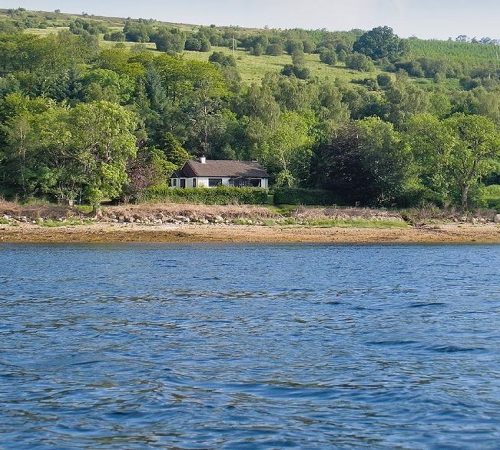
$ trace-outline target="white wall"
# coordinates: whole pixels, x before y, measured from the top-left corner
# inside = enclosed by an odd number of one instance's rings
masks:
[[[209,187],[209,178],[207,177],[198,177],[196,187]],[[230,186],[230,177],[209,177],[211,178],[222,178],[222,186]],[[186,188],[193,188],[193,178],[185,178],[186,184]],[[265,189],[269,189],[268,183],[268,179],[261,179],[261,188]],[[181,178],[176,178],[177,184],[176,186],[170,185],[174,188],[180,188]]]

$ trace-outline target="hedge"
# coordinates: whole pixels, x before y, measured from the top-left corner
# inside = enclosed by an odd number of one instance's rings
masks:
[[[338,204],[342,204],[341,199],[331,191],[323,190],[318,190],[295,188],[282,188],[274,190],[274,204],[278,205],[282,204],[297,205],[320,205],[325,206]]]
[[[260,205],[268,203],[269,196],[268,191],[264,189],[229,187],[221,186],[214,188],[198,188],[174,189],[166,186],[149,189],[142,197],[140,201],[162,201],[176,203],[189,203],[213,205],[246,204]]]

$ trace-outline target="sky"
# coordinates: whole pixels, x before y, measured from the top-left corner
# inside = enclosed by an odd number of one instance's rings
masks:
[[[368,30],[376,26],[389,25],[402,37],[417,36],[421,38],[445,39],[464,34],[470,37],[483,37],[500,38],[500,0],[300,0],[99,0],[0,0],[0,7],[5,8],[23,7],[27,9],[52,11],[56,9],[66,12],[95,14],[120,17],[149,18],[178,23],[229,25],[248,27],[292,28],[296,27],[309,29],[324,28],[331,30],[346,30],[357,28]]]

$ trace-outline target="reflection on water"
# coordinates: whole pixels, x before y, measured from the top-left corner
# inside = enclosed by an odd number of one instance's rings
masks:
[[[277,448],[374,447],[497,448],[500,440],[500,246],[216,246],[11,246],[0,246],[0,448]]]

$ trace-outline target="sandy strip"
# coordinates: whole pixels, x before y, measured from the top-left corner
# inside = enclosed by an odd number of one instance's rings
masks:
[[[322,228],[291,226],[283,227],[275,226],[271,227],[232,225],[173,225],[149,226],[130,224],[101,224],[72,227],[49,228],[34,225],[10,226],[0,226],[0,243],[125,243],[129,242],[148,243],[328,243],[351,244],[402,243],[500,243],[500,226],[492,224],[486,225],[467,225],[463,224],[437,225],[415,228]]]

